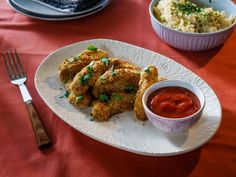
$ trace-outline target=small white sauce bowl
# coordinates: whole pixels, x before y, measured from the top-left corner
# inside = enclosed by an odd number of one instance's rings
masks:
[[[187,82],[179,80],[166,80],[168,81],[164,81],[158,82],[149,87],[145,92],[142,98],[142,102],[144,107],[145,112],[150,122],[156,127],[161,130],[165,132],[172,133],[178,133],[186,131],[194,125],[199,119],[202,113],[205,103],[205,99],[203,94],[199,88]],[[154,113],[148,108],[147,103],[148,98],[150,94],[157,90],[166,87],[180,87],[188,89],[190,91],[196,95],[200,102],[200,109],[192,115],[180,118],[173,118],[163,117],[158,115]]]
[[[216,47],[222,44],[229,38],[233,31],[236,24],[236,20],[235,20],[233,24],[226,28],[222,30],[216,32],[202,33],[198,33],[184,32],[173,29],[168,27],[163,24],[158,20],[156,18],[153,13],[153,7],[157,5],[158,4],[160,0],[152,0],[149,7],[149,12],[152,26],[157,35],[164,41],[168,44],[176,48],[183,49],[181,50],[196,51],[201,51],[211,49]],[[236,18],[236,6],[233,1],[227,0],[217,0],[210,2],[207,0],[193,0],[191,1],[204,6],[211,7],[212,7],[217,10],[226,12],[227,16],[233,15]]]

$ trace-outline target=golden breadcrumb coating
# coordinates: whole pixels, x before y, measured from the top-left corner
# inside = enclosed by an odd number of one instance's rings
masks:
[[[71,82],[76,74],[77,73],[80,71],[87,65],[92,61],[96,61],[101,59],[102,58],[107,58],[109,57],[108,53],[100,49],[95,50],[97,51],[87,50],[86,48],[86,50],[82,52],[78,55],[71,58],[66,59],[59,67],[59,74],[60,80],[64,83]]]
[[[148,65],[148,67],[144,68],[141,73],[140,78],[139,84],[139,88],[137,92],[135,101],[134,106],[134,111],[136,118],[143,121],[147,120],[147,117],[144,110],[142,102],[142,98],[144,93],[146,89],[155,83],[158,82],[158,72],[156,67],[151,65]]]
[[[69,88],[70,91],[77,95],[85,94],[88,90],[88,89],[94,85],[98,78],[112,66],[112,62],[107,58],[103,58],[103,59],[97,61],[93,61],[88,65],[84,67],[81,71],[76,74]]]
[[[114,68],[113,67],[114,71],[116,69],[128,69],[140,71],[141,69],[141,68],[135,65],[130,63],[127,61],[117,58],[113,58],[113,62]]]
[[[89,106],[92,101],[92,97],[88,94],[78,95],[80,96],[73,94],[75,93],[70,93],[68,97],[69,102],[75,106],[79,108],[85,108]]]
[[[132,92],[136,92],[137,88],[138,90],[138,85],[140,77],[140,72],[136,70],[129,69],[123,68],[125,69],[116,69],[112,71],[107,71],[102,75],[99,78],[96,82],[93,89],[93,94],[97,99],[99,93],[108,93],[125,92],[123,91]]]
[[[92,111],[92,115],[95,120],[100,121],[105,121],[109,120],[110,117],[116,114],[126,111],[130,111],[132,110],[134,105],[135,95],[134,93],[113,93],[110,98],[110,99],[107,103],[103,102],[96,102],[93,107]]]

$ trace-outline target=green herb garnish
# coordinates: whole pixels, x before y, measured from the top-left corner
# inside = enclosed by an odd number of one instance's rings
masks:
[[[81,96],[76,97],[76,103],[82,102],[80,101],[83,100],[84,96],[81,95]]]
[[[143,69],[145,70],[144,71],[149,74],[150,73],[150,69],[151,68],[147,67]]]
[[[91,77],[93,76],[91,75],[93,74],[89,73],[85,75],[83,75],[80,79],[81,86],[82,85],[86,85]]]
[[[195,4],[191,2],[187,2],[189,1],[181,3],[176,3],[176,6],[178,10],[188,15],[192,13],[198,13],[202,11],[202,8],[199,7]]]
[[[104,83],[106,79],[106,77],[102,76],[99,77],[99,78],[102,83]]]
[[[97,47],[93,46],[95,45],[90,45],[86,48],[89,50],[93,51],[97,51]]]
[[[104,102],[108,102],[109,100],[109,98],[106,94],[102,93],[100,94],[99,95],[99,99]]]
[[[78,56],[74,56],[73,59],[75,60],[79,60],[80,59],[80,55],[76,55]]]
[[[120,101],[122,97],[118,94],[114,94],[113,97],[115,100],[116,101]]]
[[[68,98],[70,94],[70,92],[69,91],[65,91],[67,92],[63,95]]]
[[[67,62],[72,63],[80,59],[80,56],[74,56],[76,57],[66,59]]]
[[[105,66],[108,66],[109,62],[109,59],[107,58],[102,58],[101,60]]]
[[[88,67],[87,65],[87,69],[88,73],[93,73],[94,72],[93,67],[89,65]]]
[[[117,71],[113,71],[112,74],[113,77],[118,75],[118,72]]]
[[[130,85],[126,87],[128,88],[125,89],[125,92],[130,93],[132,93],[136,91],[136,87],[134,85]]]

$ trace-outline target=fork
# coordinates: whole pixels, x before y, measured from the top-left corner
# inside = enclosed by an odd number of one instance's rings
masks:
[[[39,149],[42,150],[47,148],[51,146],[53,144],[52,143],[41,120],[37,110],[36,109],[32,101],[32,99],[25,85],[23,84],[26,82],[26,78],[27,79],[18,55],[15,49],[14,51],[8,52],[3,52],[2,54],[3,56],[6,69],[11,83],[15,85],[18,85],[22,95],[23,99],[26,104],[27,108],[30,118],[31,122]]]

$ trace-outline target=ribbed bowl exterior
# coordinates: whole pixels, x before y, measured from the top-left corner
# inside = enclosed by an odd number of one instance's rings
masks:
[[[181,50],[196,51],[201,51],[211,49],[216,47],[224,43],[228,37],[232,34],[235,24],[225,30],[219,32],[209,33],[202,33],[204,34],[197,33],[193,33],[181,32],[167,27],[162,24],[156,19],[152,13],[152,5],[150,5],[149,14],[150,12],[151,23],[154,30],[159,37],[168,44],[176,48],[183,49]]]
[[[183,49],[181,50],[197,51],[201,51],[211,49],[216,47],[224,43],[226,39],[230,36],[233,31],[233,28],[230,28],[222,32],[215,34],[201,35],[195,36],[194,34],[190,33],[189,34],[185,33],[184,34],[177,31],[171,30],[162,26],[158,23],[151,16],[151,20],[152,26],[154,30],[160,38],[168,44],[176,48]]]

